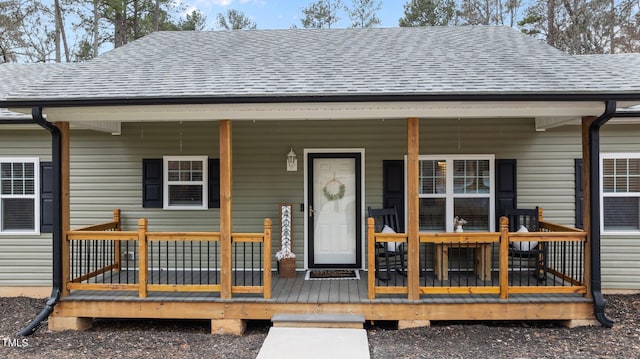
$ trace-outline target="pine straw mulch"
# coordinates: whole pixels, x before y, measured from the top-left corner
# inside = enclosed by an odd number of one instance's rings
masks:
[[[640,357],[640,294],[630,295],[608,295],[606,314],[616,322],[613,328],[589,327],[569,329],[552,322],[434,322],[431,327],[397,331],[381,322],[367,328],[372,358],[583,358],[627,358]],[[0,358],[236,358],[255,358],[269,329],[270,322],[250,322],[246,334],[240,337],[211,335],[209,321],[113,320],[95,320],[93,328],[83,332],[50,332],[44,327],[26,339],[26,347],[16,334],[40,311],[44,304],[44,300],[24,298],[0,298]],[[21,343],[22,347],[8,347],[5,342]]]

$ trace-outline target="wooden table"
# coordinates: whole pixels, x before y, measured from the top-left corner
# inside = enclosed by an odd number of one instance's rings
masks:
[[[434,272],[438,280],[448,280],[449,264],[449,248],[474,248],[474,272],[481,280],[486,281],[491,279],[492,249],[491,243],[435,243],[434,246],[435,250],[434,257]]]

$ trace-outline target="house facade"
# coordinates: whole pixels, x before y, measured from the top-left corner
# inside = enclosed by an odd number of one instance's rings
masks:
[[[199,274],[217,269],[224,278],[226,253],[268,272],[279,265],[274,256],[280,248],[281,204],[292,205],[292,246],[298,270],[346,268],[369,271],[369,302],[328,298],[327,312],[364,311],[367,318],[407,320],[408,314],[420,304],[421,320],[441,320],[427,304],[434,293],[459,293],[440,276],[430,284],[421,280],[438,271],[409,269],[433,267],[439,242],[427,236],[453,233],[453,216],[466,218],[466,235],[447,240],[473,248],[474,233],[500,233],[505,208],[543,208],[544,220],[558,225],[556,231],[584,233],[579,263],[561,254],[550,254],[585,270],[577,278],[549,266],[552,279],[534,285],[538,293],[581,294],[573,305],[553,300],[550,318],[526,310],[534,301],[507,299],[507,257],[498,239],[483,239],[493,254],[481,284],[454,285],[476,295],[499,293],[504,302],[483,304],[524,309],[512,318],[587,320],[599,310],[589,282],[593,265],[601,269],[601,287],[608,289],[638,289],[635,238],[640,231],[640,225],[632,222],[638,172],[637,124],[628,118],[611,120],[598,131],[598,164],[603,167],[599,219],[583,211],[585,177],[581,165],[590,163],[590,124],[612,114],[611,107],[632,108],[640,102],[640,82],[623,66],[614,70],[591,59],[569,56],[505,27],[438,28],[307,31],[292,30],[201,33],[157,33],[92,60],[55,73],[35,85],[10,90],[2,103],[14,113],[30,114],[61,129],[62,147],[51,146],[51,135],[36,124],[3,122],[0,153],[7,186],[6,205],[33,215],[32,222],[13,217],[4,209],[0,287],[7,293],[23,293],[11,288],[50,286],[53,225],[58,221],[63,235],[62,298],[54,318],[118,317],[123,309],[109,301],[110,312],[95,312],[95,298],[75,296],[93,290],[139,290],[142,299],[149,291],[178,291],[179,279],[154,282],[154,272],[173,271],[175,279],[197,266]],[[397,207],[404,228],[409,270],[401,285],[375,283],[367,208]],[[260,319],[283,310],[281,300],[266,298],[271,285],[266,275],[260,285],[270,309],[241,316],[226,311],[218,320]],[[47,192],[49,178],[57,177],[46,165],[56,162],[60,155],[61,218],[47,216],[54,190]],[[261,254],[235,251],[224,238],[264,232]],[[374,298],[387,294],[404,296],[407,316],[377,318],[374,312],[388,303]],[[223,279],[196,291],[220,291],[220,298],[250,291],[248,284],[226,284]],[[110,220],[114,209],[118,210],[112,229],[122,232],[106,250],[107,235],[95,234],[96,224]],[[150,264],[149,278],[121,281],[124,262],[134,261],[132,276],[140,276],[142,262]],[[593,250],[584,218],[602,223],[597,255]],[[113,253],[115,266],[91,265],[107,252]],[[101,244],[82,247],[78,226],[92,233],[82,238]],[[189,239],[189,246],[168,243],[185,240],[187,232],[200,233],[201,239]],[[129,317],[150,317],[151,309],[127,313]],[[110,282],[90,282],[111,272]],[[274,284],[273,289],[290,293],[285,284]],[[529,293],[522,282],[513,293]],[[300,311],[309,311],[309,301],[301,301]],[[449,263],[463,263],[463,251]],[[466,268],[450,268],[450,273],[464,272]],[[265,220],[273,220],[273,236]],[[556,285],[558,277],[572,285]],[[598,254],[602,265],[590,263]],[[451,306],[448,318],[458,318]],[[169,49],[178,42],[181,52]],[[481,318],[470,311],[467,318]]]

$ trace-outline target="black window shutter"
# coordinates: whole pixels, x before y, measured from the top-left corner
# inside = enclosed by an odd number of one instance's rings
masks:
[[[517,161],[514,159],[496,159],[495,163],[496,173],[496,196],[495,200],[496,220],[496,229],[499,229],[499,220],[501,216],[505,215],[505,211],[509,208],[517,208]]]
[[[583,180],[583,163],[582,159],[575,159],[575,227],[582,229],[583,227],[583,220],[584,212],[583,214],[584,193],[583,189],[584,185]]]
[[[51,233],[53,229],[53,173],[52,162],[40,162],[40,233]]]
[[[163,208],[163,159],[143,159],[143,198],[142,202],[143,208]]]
[[[208,164],[208,198],[208,208],[220,208],[220,170],[219,159],[209,159]]]
[[[396,207],[398,215],[399,227],[400,232],[404,232],[404,205],[405,207],[404,196],[405,192],[404,185],[404,160],[383,160],[383,208],[389,208]]]

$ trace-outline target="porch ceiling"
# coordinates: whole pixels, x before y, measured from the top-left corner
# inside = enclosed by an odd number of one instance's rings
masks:
[[[607,123],[611,124],[640,124],[640,102],[622,101],[617,103],[618,106],[616,116]],[[581,121],[580,117],[570,116],[554,116],[550,117],[536,117],[535,122],[536,130],[539,131],[546,131],[544,130],[567,125],[581,125]]]
[[[224,119],[233,120],[305,120],[368,119],[405,119],[410,117],[431,118],[529,118],[571,119],[586,116],[599,116],[604,110],[604,103],[597,101],[574,101],[560,102],[538,101],[457,101],[399,102],[368,102],[284,103],[156,105],[72,107],[48,107],[43,109],[48,121],[86,123],[99,121],[104,122],[148,122],[171,121],[208,121]],[[22,108],[11,108],[14,112],[30,113],[32,109]]]

